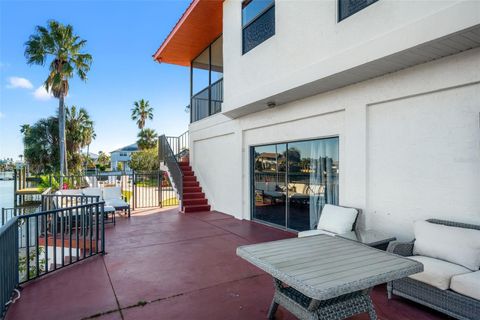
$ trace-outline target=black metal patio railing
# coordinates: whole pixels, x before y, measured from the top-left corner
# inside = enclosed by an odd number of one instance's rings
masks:
[[[52,195],[43,197],[42,206],[48,210],[26,214],[18,214],[12,217],[0,229],[0,292],[1,314],[3,315],[15,289],[21,284],[45,275],[64,267],[105,252],[105,223],[104,202],[97,197]]]
[[[28,214],[41,211],[41,207],[40,205],[38,206],[14,207],[12,208],[1,208],[0,226],[6,225],[7,221],[8,221],[17,216],[22,215]]]
[[[176,194],[173,190],[168,176],[163,171],[159,170],[145,172],[132,170],[131,172],[104,172],[94,175],[70,175],[63,178],[65,189],[104,188],[119,187],[122,197],[133,209],[169,206],[178,205],[178,200]],[[180,147],[187,138],[182,138],[182,142],[177,143]]]
[[[1,257],[0,262],[0,319],[3,319],[7,308],[10,303],[19,282],[19,277],[18,268],[19,264],[18,253],[18,235],[17,218],[15,216],[0,228],[0,253]]]
[[[49,210],[17,217],[19,240],[19,282],[22,283],[39,277],[53,271],[100,253],[104,253],[105,244],[104,240],[105,224],[104,203],[99,201],[97,197],[85,197],[90,199],[79,200],[82,204]],[[97,198],[92,202],[91,198]]]

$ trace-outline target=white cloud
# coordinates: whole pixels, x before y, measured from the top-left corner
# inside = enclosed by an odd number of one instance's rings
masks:
[[[33,92],[34,97],[38,100],[42,100],[45,101],[50,99],[54,96],[49,92],[48,93],[44,85],[43,85],[39,87]]]
[[[32,83],[27,79],[26,78],[18,77],[11,77],[8,79],[8,83],[7,88],[13,89],[11,88],[17,88],[32,89],[33,87]]]

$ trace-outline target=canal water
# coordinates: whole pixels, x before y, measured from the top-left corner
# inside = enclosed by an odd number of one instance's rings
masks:
[[[5,207],[5,208],[12,207],[13,207],[13,199],[14,201],[13,194],[14,182],[12,181],[6,181],[0,180],[0,208]]]

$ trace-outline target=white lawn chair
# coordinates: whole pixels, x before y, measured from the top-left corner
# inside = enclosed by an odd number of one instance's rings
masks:
[[[107,188],[103,188],[103,198],[107,206],[111,206],[115,208],[117,210],[121,210],[128,214],[128,217],[130,217],[131,210],[130,209],[130,205],[125,200],[122,195],[120,187],[105,187]]]
[[[84,196],[97,196],[99,197],[99,201],[105,201],[103,197],[103,193],[101,188],[90,187],[90,188],[81,189]],[[112,221],[115,225],[115,214],[116,208],[106,203],[104,205],[104,212],[106,216],[107,221],[108,219],[108,215],[111,214],[112,218],[111,223]]]
[[[298,237],[304,237],[317,235],[321,234],[325,234],[333,236],[337,234],[342,234],[347,233],[355,229],[355,226],[358,215],[358,210],[354,208],[350,208],[326,204],[323,209],[316,229],[312,230],[304,231],[298,233]]]

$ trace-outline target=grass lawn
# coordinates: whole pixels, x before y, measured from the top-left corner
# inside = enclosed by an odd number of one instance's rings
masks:
[[[162,201],[162,205],[165,206],[174,206],[179,205],[179,202],[177,198],[176,197],[172,197],[172,198],[165,199]]]

